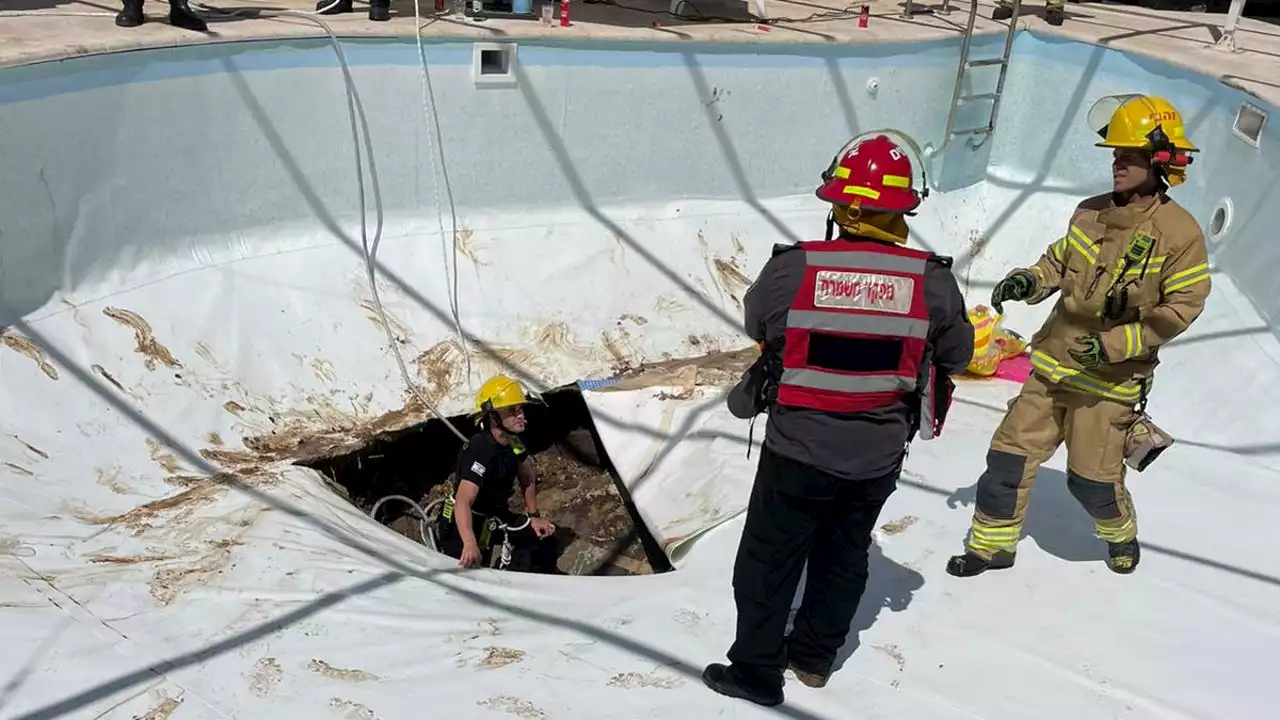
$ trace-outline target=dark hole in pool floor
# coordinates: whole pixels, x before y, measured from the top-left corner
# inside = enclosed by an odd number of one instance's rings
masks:
[[[670,562],[647,529],[605,451],[580,390],[570,386],[542,394],[546,404],[532,403],[526,409],[528,428],[522,436],[538,479],[538,505],[544,516],[557,526],[558,568],[571,575],[635,575],[670,571]],[[446,493],[462,443],[439,419],[433,418],[403,430],[384,433],[347,453],[298,462],[323,474],[339,493],[367,514],[379,498],[400,494],[418,501],[423,508]],[[388,501],[379,508],[377,520],[412,540],[420,542],[418,513],[405,503]],[[477,429],[468,415],[449,418],[464,435],[471,436]],[[512,493],[511,506],[516,511],[523,509],[518,490]]]

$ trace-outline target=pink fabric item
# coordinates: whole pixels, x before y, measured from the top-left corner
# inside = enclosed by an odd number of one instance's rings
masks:
[[[1019,383],[1025,382],[1033,371],[1029,355],[1024,354],[1011,358],[1005,359],[1000,362],[993,377]]]

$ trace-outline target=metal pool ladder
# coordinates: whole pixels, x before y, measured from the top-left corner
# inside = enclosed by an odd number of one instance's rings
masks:
[[[975,22],[978,11],[978,0],[972,0],[961,48],[959,64],[943,142],[944,147],[955,138],[962,136],[980,136],[979,145],[994,131],[996,121],[1021,8],[1021,0],[1012,0],[1012,9],[1002,57],[970,61],[969,56]],[[971,68],[1000,65],[1000,70],[995,92],[966,95],[961,94],[966,71]],[[958,129],[954,126],[959,105],[991,101],[991,107],[988,122],[984,125]]]

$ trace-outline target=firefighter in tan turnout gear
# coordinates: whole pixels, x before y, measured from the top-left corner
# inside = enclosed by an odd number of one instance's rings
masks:
[[[1083,201],[1075,211],[1063,237],[1050,245],[1034,266],[1012,271],[993,291],[992,304],[999,313],[1005,300],[1039,303],[1058,293],[1058,302],[1031,341],[1033,373],[1011,404],[991,442],[986,469],[977,484],[976,505],[966,552],[950,558],[946,571],[961,578],[1012,566],[1037,468],[1065,442],[1068,448],[1068,489],[1093,519],[1098,536],[1108,544],[1108,568],[1120,574],[1132,573],[1139,562],[1136,514],[1125,482],[1126,462],[1140,470],[1171,442],[1145,415],[1145,405],[1160,347],[1187,329],[1200,314],[1211,287],[1205,240],[1196,219],[1165,194],[1169,187],[1183,183],[1195,147],[1185,136],[1181,114],[1164,99],[1139,95],[1103,97],[1089,113],[1090,126],[1104,138],[1097,146],[1113,149],[1113,192]]]

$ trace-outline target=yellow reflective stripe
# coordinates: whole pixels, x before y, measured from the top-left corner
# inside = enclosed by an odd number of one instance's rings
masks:
[[[1163,291],[1167,293],[1176,291],[1188,287],[1209,278],[1209,267],[1207,263],[1203,263],[1193,267],[1174,274],[1165,280],[1162,287]]]
[[[882,178],[882,184],[886,186],[893,187],[906,188],[910,187],[910,178],[902,176],[892,175],[884,175]]]
[[[1125,277],[1138,277],[1149,272],[1157,272],[1161,270],[1165,257],[1158,257],[1130,268],[1125,272]]]
[[[846,179],[850,177],[850,169],[842,166],[836,168],[834,172],[834,176],[839,178]]]
[[[1078,250],[1091,264],[1096,262],[1098,250],[1097,246],[1081,231],[1076,226],[1072,225],[1068,237],[1070,244]]]
[[[1067,238],[1064,236],[1053,243],[1050,247],[1050,251],[1054,258],[1060,263],[1065,262],[1065,254],[1067,247]]]
[[[992,552],[1003,550],[1014,550],[1021,536],[1021,524],[1001,527],[986,527],[975,521],[972,526],[968,544],[970,548]]]
[[[850,194],[863,196],[872,199],[878,199],[880,196],[880,192],[872,189],[856,186],[846,186],[843,190],[843,194]]]
[[[1017,524],[1009,526],[991,527],[976,523],[972,527],[972,532],[986,537],[997,538],[1001,537],[1008,538],[1016,538],[1020,537],[1021,531],[1021,525]]]
[[[1141,386],[1135,383],[1114,384],[1104,381],[1081,370],[1065,367],[1051,356],[1041,351],[1033,351],[1031,355],[1032,366],[1053,383],[1060,384],[1098,396],[1123,402],[1137,402],[1141,394]]]
[[[1118,524],[1106,523],[1095,521],[1095,528],[1099,537],[1109,543],[1125,543],[1133,540],[1136,535],[1136,530],[1134,522],[1130,517]]]
[[[1181,290],[1208,279],[1210,273],[1206,272],[1202,274],[1185,280],[1181,282],[1166,286],[1162,289],[1167,293],[1174,292]]]
[[[1197,273],[1207,271],[1208,267],[1208,263],[1202,263],[1200,264],[1179,272],[1175,273],[1168,278],[1166,282],[1171,282],[1182,279]]]
[[[1136,322],[1123,325],[1125,340],[1125,350],[1124,359],[1128,359],[1136,357],[1141,354],[1143,349],[1142,340],[1142,325]]]

